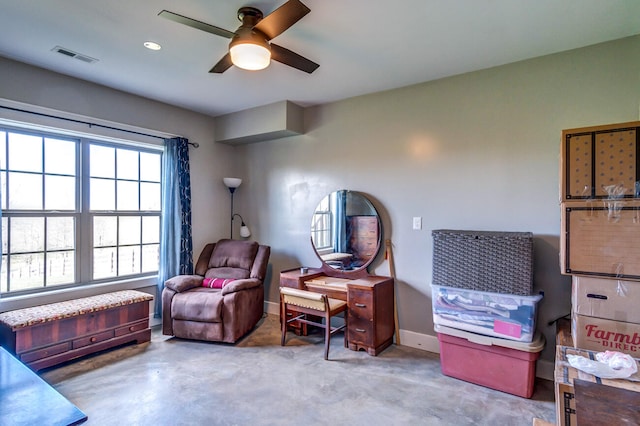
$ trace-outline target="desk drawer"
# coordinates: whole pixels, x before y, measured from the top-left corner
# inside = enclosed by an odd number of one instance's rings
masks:
[[[373,293],[369,291],[350,289],[348,297],[349,319],[353,318],[356,319],[360,318],[365,320],[372,321],[374,309]]]
[[[350,316],[348,320],[348,339],[349,343],[357,343],[369,346],[373,344],[374,338],[374,329],[372,321],[360,318],[353,318]]]

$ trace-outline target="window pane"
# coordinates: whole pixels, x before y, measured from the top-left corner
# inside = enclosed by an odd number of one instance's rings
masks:
[[[146,181],[160,182],[161,176],[161,154],[140,153],[140,179]]]
[[[138,215],[134,217],[119,217],[119,245],[140,244],[141,232],[140,228],[141,226],[141,219]]]
[[[138,187],[138,182],[118,181],[117,184],[117,210],[139,210]]]
[[[116,248],[97,248],[93,250],[94,259],[93,266],[93,279],[99,279],[111,277],[116,277]]]
[[[128,247],[120,247],[119,252],[119,270],[118,275],[120,276],[124,275],[139,274],[140,272],[140,246],[130,246]]]
[[[10,223],[10,249],[11,253],[22,253],[40,251],[44,251],[44,217],[31,218],[23,217],[12,217]]]
[[[76,201],[75,184],[75,177],[57,176],[51,176],[45,175],[45,209],[50,210],[75,210]]]
[[[10,260],[11,268],[10,272],[11,290],[18,291],[40,287],[44,286],[44,253],[14,255],[10,256]]]
[[[38,172],[42,172],[42,138],[38,136],[25,135],[16,133],[9,133],[9,160],[8,165],[10,170]]]
[[[126,179],[139,180],[138,166],[138,152],[129,150],[119,149],[117,151],[117,179]]]
[[[94,247],[98,247],[115,246],[117,243],[117,217],[112,217],[96,216],[93,220],[93,243]]]
[[[158,270],[159,260],[159,247],[158,243],[153,245],[144,245],[142,248],[142,272],[153,272]]]
[[[42,176],[38,175],[21,173],[9,173],[9,186],[8,191],[9,201],[9,209],[24,210],[42,210]]]
[[[75,251],[67,251],[63,252],[47,253],[47,279],[46,281],[47,285],[69,284],[75,281]]]
[[[90,145],[90,176],[94,177],[115,178],[115,148],[107,147],[96,145]]]
[[[76,142],[70,141],[45,138],[45,173],[62,174],[74,176],[76,175]]]
[[[8,207],[6,205],[7,193],[6,176],[6,172],[1,172],[0,175],[0,183],[1,209],[4,210]]]
[[[8,290],[7,277],[7,256],[2,256],[2,262],[0,268],[0,292],[7,292]]]
[[[158,183],[144,183],[144,182],[140,184],[140,192],[141,190],[140,199],[140,210],[145,211],[161,211],[161,185]]]
[[[62,250],[69,249],[73,250],[75,247],[75,238],[74,217],[49,217],[47,220],[47,250]]]
[[[0,131],[0,169],[6,169],[6,132],[2,131]]]
[[[155,243],[159,243],[159,228],[160,218],[155,216],[147,216],[142,218],[142,244]]]
[[[90,210],[115,210],[115,181],[103,179],[90,179]]]
[[[8,218],[6,217],[2,217],[2,254],[7,254],[8,252]]]

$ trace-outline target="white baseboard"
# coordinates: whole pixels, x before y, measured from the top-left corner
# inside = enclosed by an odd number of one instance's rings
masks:
[[[274,315],[280,315],[280,307],[279,303],[272,302],[268,301],[265,301],[264,305],[264,309],[266,313]]]
[[[550,381],[554,381],[554,374],[555,366],[554,362],[546,360],[539,359],[536,364],[536,377],[542,378]]]
[[[429,335],[401,329],[399,331],[401,345],[423,350],[428,351],[434,353],[439,353],[439,343],[437,337]]]
[[[152,312],[149,317],[149,323],[150,327],[158,326],[162,324],[162,319],[160,318],[156,318]]]
[[[435,336],[400,329],[400,344],[406,346],[439,354],[440,352],[440,348],[438,338]],[[538,359],[536,366],[536,375],[537,377],[552,381],[554,380],[554,362],[546,360]],[[279,304],[273,302],[265,301],[265,310],[268,314],[279,315]]]

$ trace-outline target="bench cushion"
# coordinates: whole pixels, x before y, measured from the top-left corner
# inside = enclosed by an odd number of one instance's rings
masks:
[[[14,330],[24,327],[47,322],[76,316],[92,312],[104,310],[120,306],[132,304],[154,299],[150,294],[134,290],[123,290],[99,295],[65,301],[26,308],[0,313],[0,322],[10,327]]]

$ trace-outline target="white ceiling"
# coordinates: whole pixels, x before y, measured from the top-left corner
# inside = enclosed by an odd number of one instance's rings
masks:
[[[223,74],[211,74],[207,71],[226,53],[229,40],[158,17],[163,8],[232,31],[238,27],[237,10],[243,6],[254,6],[268,14],[283,4],[285,0],[45,0],[0,0],[0,55],[72,76],[214,116],[288,99],[304,106],[316,105],[359,95],[413,84],[611,40],[640,33],[640,0],[302,0],[312,11],[273,41],[318,63],[320,67],[311,75],[275,62],[264,71],[250,72],[233,67]],[[56,45],[96,59],[96,63],[88,64],[51,51]],[[144,49],[143,42],[148,40],[160,43],[163,49],[156,52]]]

